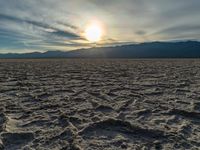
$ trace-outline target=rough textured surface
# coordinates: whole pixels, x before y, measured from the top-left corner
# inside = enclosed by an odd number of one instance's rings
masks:
[[[195,149],[200,149],[200,60],[94,60],[80,60],[76,59],[62,60],[55,60],[0,60],[0,67],[0,149],[14,150],[19,149],[29,150],[32,149],[42,149],[84,150],[139,149]]]

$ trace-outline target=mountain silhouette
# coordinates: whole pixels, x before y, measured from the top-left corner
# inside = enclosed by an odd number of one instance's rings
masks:
[[[196,41],[185,41],[183,42],[153,42],[136,44],[111,47],[97,47],[86,49],[82,49],[70,51],[49,51],[42,53],[38,52],[28,53],[19,54],[15,53],[0,54],[0,58],[200,58],[200,42]]]

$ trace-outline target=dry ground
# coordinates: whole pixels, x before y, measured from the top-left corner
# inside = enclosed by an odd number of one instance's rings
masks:
[[[33,149],[42,150],[46,149],[65,150],[108,150],[129,149],[127,150],[142,149],[200,149],[200,60],[97,60],[93,59],[89,60],[73,59],[63,60],[52,60],[0,60],[0,149],[13,150],[22,149],[26,150]]]

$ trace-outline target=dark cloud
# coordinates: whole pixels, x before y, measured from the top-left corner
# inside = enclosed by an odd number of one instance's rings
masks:
[[[162,30],[155,33],[153,34],[168,35],[177,35],[185,33],[199,33],[200,29],[200,25],[188,25],[184,24],[186,25],[180,25],[167,28],[163,29]]]
[[[77,34],[66,31],[63,31],[50,25],[46,24],[42,22],[39,22],[31,20],[23,19],[11,16],[6,15],[4,14],[0,14],[0,20],[2,21],[7,20],[19,23],[21,24],[24,23],[34,26],[40,27],[46,29],[51,29],[56,31],[52,32],[52,34],[54,34],[58,36],[62,36],[68,38],[82,38]],[[71,28],[75,28],[75,26],[62,23],[66,26]]]
[[[134,32],[138,35],[145,35],[147,33],[145,31],[141,30]]]
[[[72,39],[81,39],[81,37],[79,35],[72,33],[64,31],[57,31],[50,33],[53,34],[57,36],[60,36]]]

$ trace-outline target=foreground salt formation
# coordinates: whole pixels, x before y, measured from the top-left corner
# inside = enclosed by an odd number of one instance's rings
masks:
[[[78,60],[73,59],[69,60],[0,60],[0,149],[14,150],[19,149],[29,150],[34,149],[88,150],[137,149],[200,149],[200,60],[91,60]]]

